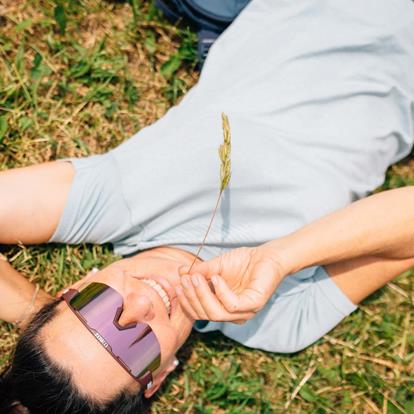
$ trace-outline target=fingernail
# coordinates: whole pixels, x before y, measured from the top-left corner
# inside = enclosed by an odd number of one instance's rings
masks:
[[[199,280],[198,276],[194,275],[192,277],[192,282],[194,286],[198,287],[199,285]]]
[[[176,357],[175,360],[174,359],[173,364],[177,367],[179,365],[179,361]]]
[[[100,272],[99,271],[99,269],[95,267],[92,269],[93,274],[94,273]]]
[[[177,286],[176,285],[175,290],[177,294],[178,295],[182,295],[183,293],[183,288],[182,290],[181,286]]]
[[[211,279],[212,283],[215,285],[219,284],[218,283],[218,278],[217,276],[213,276]]]
[[[183,276],[181,279],[182,284],[184,287],[184,288],[188,289],[190,286],[190,281],[188,276]]]

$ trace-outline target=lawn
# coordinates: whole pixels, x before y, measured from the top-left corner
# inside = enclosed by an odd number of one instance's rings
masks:
[[[177,28],[168,23],[148,1],[117,2],[68,0],[1,0],[0,5],[0,170],[71,156],[83,156],[105,152],[158,118],[184,94],[197,80],[194,34],[187,28]],[[218,334],[194,334],[178,355],[182,364],[153,401],[150,409],[151,413],[343,413],[414,414],[414,277],[408,272],[365,301],[357,311],[326,336],[303,352],[288,356],[249,350]],[[95,266],[100,267],[116,259],[108,246],[22,246],[1,248],[18,270],[51,293],[78,279]],[[407,159],[389,170],[383,189],[414,184],[414,159]],[[0,367],[7,363],[17,335],[11,325],[0,324]]]

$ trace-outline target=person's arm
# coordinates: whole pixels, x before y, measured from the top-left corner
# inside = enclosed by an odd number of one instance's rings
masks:
[[[266,303],[284,277],[301,269],[315,265],[327,265],[341,262],[341,284],[345,273],[343,269],[367,266],[368,263],[392,268],[389,273],[401,271],[413,265],[414,251],[414,186],[376,194],[318,220],[287,236],[269,242],[255,248],[242,248],[233,250],[209,261],[193,266],[191,275],[187,276],[188,268],[182,268],[180,272],[184,279],[183,287],[177,291],[182,306],[196,319],[242,322],[254,316]],[[366,292],[371,291],[372,286],[381,286],[386,279],[386,275],[382,275],[381,281],[374,281],[362,292],[353,292],[353,297],[358,298],[366,296]],[[213,294],[207,283],[208,279],[212,281],[214,286]]]
[[[36,286],[31,283],[11,266],[4,257],[0,253],[0,320],[12,323],[19,322],[19,327],[24,328],[26,324],[37,311],[45,304],[52,298],[45,292],[41,290],[37,292]]]
[[[366,256],[373,256],[384,259],[391,259],[402,260],[414,258],[414,187],[406,187],[376,194],[352,204],[325,217],[320,219],[285,237],[266,243],[267,247],[274,249],[275,254],[283,269],[284,273],[289,274],[313,265],[324,265]]]

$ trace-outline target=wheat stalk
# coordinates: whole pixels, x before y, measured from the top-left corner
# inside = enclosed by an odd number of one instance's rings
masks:
[[[223,144],[219,148],[219,155],[221,163],[220,174],[220,181],[221,179],[220,188],[220,196],[228,185],[230,181],[231,175],[231,137],[229,121],[227,116],[222,112],[222,126],[223,130],[224,140]]]
[[[230,181],[231,175],[231,135],[229,122],[228,118],[226,114],[222,113],[222,123],[223,135],[224,139],[218,150],[220,161],[220,188],[218,196],[215,207],[206,232],[202,242],[199,246],[195,257],[189,269],[189,274],[194,265],[201,251],[205,244],[208,235],[212,226],[222,195],[224,191],[227,187]]]

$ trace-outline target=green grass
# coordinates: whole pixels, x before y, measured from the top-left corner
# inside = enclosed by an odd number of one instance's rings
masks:
[[[0,8],[0,170],[68,156],[82,156],[104,152],[120,143],[141,128],[157,119],[196,82],[194,36],[189,30],[170,26],[149,3],[134,0],[130,3],[94,1],[26,1],[4,0]],[[361,308],[320,341],[303,352],[290,356],[277,355],[244,348],[218,334],[194,334],[178,355],[183,363],[152,403],[152,413],[347,413],[414,413],[414,278],[408,272],[364,302]],[[108,247],[76,246],[5,247],[5,252],[17,269],[52,293],[78,279],[94,266],[102,266],[116,259]],[[383,188],[393,188],[414,183],[414,162],[410,159],[391,168]],[[6,364],[17,335],[11,326],[2,323],[0,327],[0,366]]]

